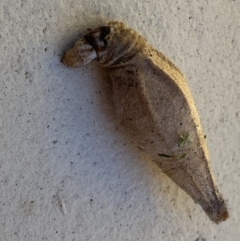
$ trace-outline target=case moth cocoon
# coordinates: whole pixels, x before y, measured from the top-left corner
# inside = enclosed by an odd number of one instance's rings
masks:
[[[102,26],[88,32],[84,37],[76,42],[73,47],[64,54],[62,61],[66,66],[73,67],[78,67],[87,64],[96,60],[103,66],[107,68],[112,82],[112,93],[117,117],[125,130],[135,141],[141,150],[143,150],[171,179],[191,196],[195,202],[199,204],[213,222],[218,223],[227,219],[229,216],[226,204],[215,183],[210,166],[208,153],[204,135],[201,126],[199,118],[194,101],[183,75],[177,67],[165,56],[149,45],[146,40],[135,31],[121,22],[113,21],[106,26]]]

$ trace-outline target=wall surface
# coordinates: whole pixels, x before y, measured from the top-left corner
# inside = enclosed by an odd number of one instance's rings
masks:
[[[0,149],[0,241],[44,240],[89,241],[172,241],[176,240],[189,241],[238,241],[240,236],[240,177],[239,173],[240,141],[240,4],[239,0],[200,1],[138,0],[127,1],[67,0],[36,1],[26,0],[0,0],[0,9]],[[79,69],[68,69],[60,63],[61,54],[78,38],[84,34],[86,29],[105,24],[110,20],[122,20],[143,35],[153,46],[173,60],[186,76],[198,108],[211,157],[212,169],[220,189],[227,202],[231,216],[227,221],[217,225],[211,222],[199,206],[167,177],[156,165],[146,158],[128,137],[119,130],[112,105],[108,97],[108,77],[96,63]]]

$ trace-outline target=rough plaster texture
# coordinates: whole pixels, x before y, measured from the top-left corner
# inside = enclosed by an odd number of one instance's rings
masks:
[[[239,88],[240,64],[240,1],[182,1],[155,0],[143,1],[118,1],[114,0],[102,1],[93,0],[61,1],[0,0],[0,46],[1,50],[0,69],[0,148],[0,241],[40,240],[93,241],[105,240],[110,241],[158,241],[178,240],[189,241],[238,241],[240,234],[240,194],[239,190],[240,178],[239,172],[240,138],[240,92]],[[88,28],[104,24],[109,20],[122,20],[147,38],[152,45],[171,58],[186,76],[195,99],[206,135],[211,158],[212,168],[222,193],[227,200],[231,216],[229,220],[217,226],[210,221],[204,212],[153,163],[145,158],[141,152],[118,128],[111,102],[108,98],[108,77],[96,64],[79,69],[68,69],[59,62],[61,54]]]

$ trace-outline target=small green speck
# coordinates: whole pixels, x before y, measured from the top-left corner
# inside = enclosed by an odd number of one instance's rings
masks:
[[[186,157],[187,155],[188,154],[184,153],[178,157],[180,158],[178,159],[182,159]]]
[[[180,141],[178,145],[178,147],[184,146],[187,142],[190,142],[189,135],[188,133],[186,136],[180,135]]]

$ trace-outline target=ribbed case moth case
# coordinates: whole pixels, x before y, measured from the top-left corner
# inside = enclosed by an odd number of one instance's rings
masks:
[[[229,215],[225,202],[220,193],[214,181],[212,173],[210,168],[209,157],[205,140],[194,101],[183,75],[177,67],[165,56],[149,45],[145,39],[132,29],[127,27],[123,22],[111,22],[106,26],[102,26],[88,32],[84,37],[76,42],[72,48],[65,53],[62,60],[65,65],[71,67],[78,67],[92,62],[96,60],[103,66],[107,68],[112,82],[112,93],[117,117],[124,128],[126,132],[130,134],[137,144],[171,179],[191,196],[195,202],[199,204],[213,222],[218,223],[227,219]]]

